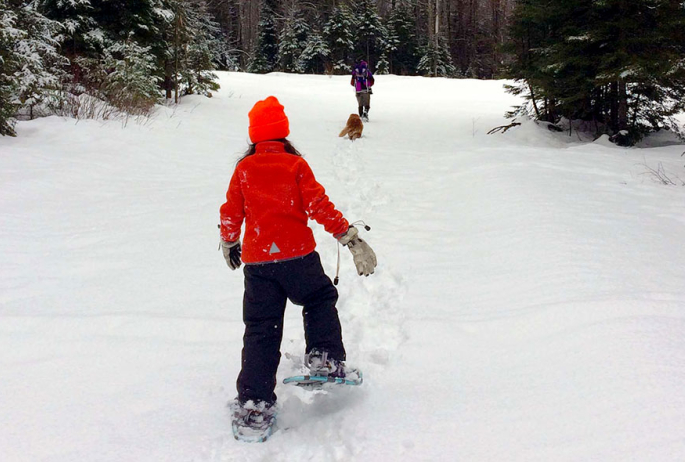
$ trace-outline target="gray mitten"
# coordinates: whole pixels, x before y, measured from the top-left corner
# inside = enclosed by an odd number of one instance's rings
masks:
[[[240,240],[232,242],[222,241],[221,240],[221,245],[223,255],[229,267],[233,270],[238,269],[241,265],[241,247]]]
[[[367,276],[374,273],[374,270],[377,265],[376,255],[369,245],[358,236],[358,231],[354,226],[350,226],[347,232],[344,234],[337,236],[339,242],[343,245],[348,247],[352,253],[355,266],[359,275]]]

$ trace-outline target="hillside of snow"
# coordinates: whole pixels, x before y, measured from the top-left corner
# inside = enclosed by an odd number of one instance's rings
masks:
[[[518,99],[503,92],[502,82],[378,76],[363,137],[354,143],[336,136],[357,105],[347,77],[220,73],[222,90],[212,98],[186,97],[176,109],[161,107],[151,120],[122,122],[47,118],[18,124],[18,138],[0,138],[0,460],[8,462],[297,461],[685,461],[685,185],[685,147],[662,135],[633,150],[552,133],[532,122],[495,136],[486,132],[507,122],[502,116]],[[254,102],[277,95],[290,118],[291,140],[301,150],[332,200],[350,221],[364,220],[372,229],[362,233],[378,255],[377,273],[368,278],[357,277],[348,250],[342,249],[339,308],[349,363],[364,370],[365,384],[317,394],[279,384],[279,430],[264,444],[237,443],[232,437],[227,402],[234,398],[242,341],[242,273],[229,271],[218,249],[218,213],[236,160],[247,147],[247,114]],[[279,380],[297,370],[304,347],[300,309],[288,306]],[[326,273],[335,273],[337,242],[312,222]],[[660,184],[653,172],[662,171],[678,185]]]

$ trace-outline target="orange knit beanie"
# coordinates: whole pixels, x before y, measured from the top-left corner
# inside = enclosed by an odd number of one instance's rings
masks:
[[[284,108],[274,96],[269,96],[264,100],[258,101],[251,110],[248,115],[250,123],[249,128],[249,136],[253,144],[262,141],[286,138],[289,134],[289,122],[287,117],[284,112]]]

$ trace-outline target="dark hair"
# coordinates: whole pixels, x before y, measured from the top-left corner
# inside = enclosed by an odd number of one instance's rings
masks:
[[[294,146],[290,141],[285,138],[274,140],[268,140],[270,141],[274,141],[282,143],[284,145],[284,149],[287,153],[301,157],[302,155]],[[238,159],[237,163],[239,163],[246,158],[256,153],[256,144],[258,143],[253,143],[248,146],[248,148],[242,156]]]

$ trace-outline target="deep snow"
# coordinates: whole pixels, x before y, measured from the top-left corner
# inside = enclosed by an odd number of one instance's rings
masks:
[[[508,122],[501,115],[517,100],[502,91],[502,82],[378,76],[364,138],[353,142],[336,137],[356,103],[347,77],[221,73],[222,90],[212,98],[186,97],[177,109],[161,108],[153,119],[142,123],[76,121],[54,117],[18,124],[18,138],[0,138],[0,461],[458,461],[685,461],[685,187],[655,183],[647,169],[661,166],[672,179],[685,178],[683,147],[655,137],[642,149],[622,149],[549,132],[530,122],[503,135],[485,135],[489,129]],[[368,278],[356,277],[349,253],[343,248],[339,308],[350,363],[364,369],[364,385],[323,395],[278,385],[281,430],[263,445],[243,444],[233,441],[226,404],[234,395],[240,357],[242,274],[228,270],[218,250],[217,216],[235,161],[247,145],[247,113],[256,100],[278,95],[291,120],[291,136],[336,204],[351,221],[364,219],[373,229],[363,234],[379,256],[378,273]],[[289,306],[279,380],[296,369],[303,349],[300,309]],[[336,242],[312,223],[327,273],[335,272]]]

